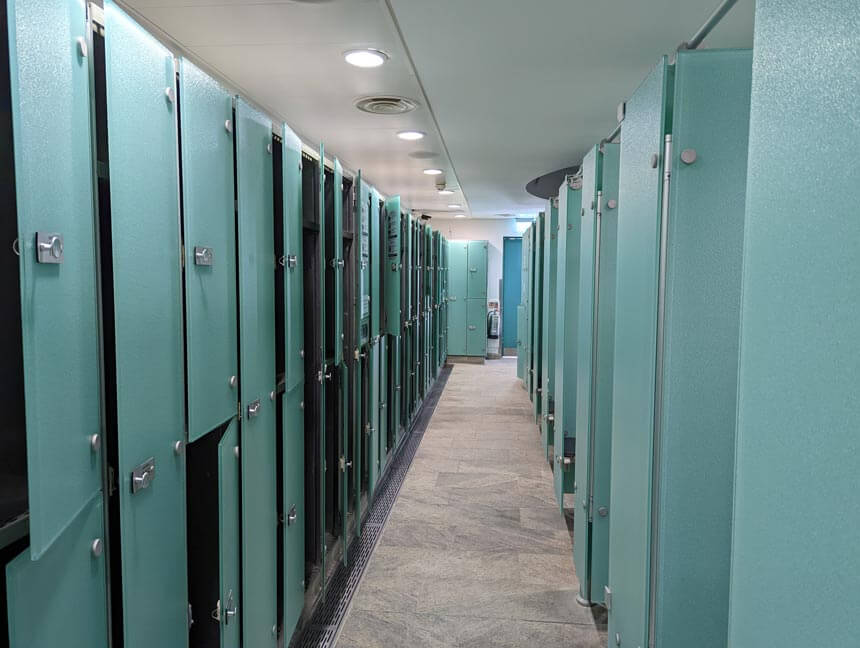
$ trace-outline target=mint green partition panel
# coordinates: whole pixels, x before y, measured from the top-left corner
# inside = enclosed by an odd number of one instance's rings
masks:
[[[533,373],[531,385],[533,410],[533,416],[536,424],[542,408],[541,396],[543,381],[543,369],[542,365],[543,353],[542,346],[543,342],[541,334],[542,330],[544,313],[543,284],[542,278],[543,272],[543,240],[546,218],[545,213],[541,212],[536,220],[533,235],[533,243],[532,256],[533,260],[532,271],[530,279],[533,285],[532,316],[532,342],[531,349]]]
[[[448,352],[452,355],[466,355],[467,327],[468,261],[468,242],[462,241],[452,241],[449,246],[448,275],[449,279],[448,294],[448,323],[447,327],[448,339]]]
[[[238,648],[241,644],[241,609],[240,604],[242,600],[241,583],[241,546],[240,501],[241,495],[239,443],[239,423],[235,420],[230,422],[219,443],[218,456],[219,550],[220,648]],[[205,617],[199,622],[210,622]]]
[[[305,451],[303,398],[304,394],[304,311],[303,288],[302,223],[301,141],[287,126],[283,125],[282,161],[283,173],[285,300],[285,392],[282,396],[283,410],[283,429],[278,432],[283,435],[282,477],[284,518],[282,525],[284,559],[283,564],[283,633],[285,637],[291,636],[301,615],[304,603],[305,527]]]
[[[100,411],[98,298],[97,293],[89,62],[75,41],[89,42],[85,4],[71,0],[8,0],[8,20],[12,116],[19,255],[29,510],[30,553],[34,560],[41,556],[101,489],[102,457],[90,444],[93,435],[101,435]],[[37,263],[37,234],[62,236],[62,263]]]
[[[857,645],[860,557],[855,539],[860,535],[860,503],[856,491],[860,449],[858,441],[860,353],[860,304],[858,300],[860,232],[857,207],[860,202],[860,131],[857,127],[857,98],[860,93],[860,42],[857,35],[860,5],[852,0],[830,0],[806,4],[793,0],[758,0],[756,5],[741,317],[741,337],[730,615],[728,645],[732,648],[773,645],[783,648]],[[802,180],[797,177],[798,152],[802,152]]]
[[[236,237],[234,212],[233,149],[232,130],[224,126],[232,120],[232,96],[214,80],[183,58],[180,65],[182,207],[184,230],[188,429],[189,442],[196,440],[235,415],[238,398],[238,346],[236,286]]]
[[[97,497],[82,509],[47,551],[36,561],[31,560],[30,551],[26,550],[6,565],[6,609],[1,611],[8,614],[8,639],[10,648],[55,648],[59,646],[80,646],[88,648],[108,648],[108,635],[106,584],[103,524],[104,514],[101,495]]]
[[[487,294],[488,252],[488,241],[468,241],[468,267],[466,297],[470,298],[478,298],[486,300]]]
[[[273,646],[277,643],[274,629],[277,624],[277,514],[275,379],[275,313],[273,200],[272,125],[268,117],[239,98],[236,102],[236,167],[238,212],[240,376],[241,407],[242,523],[242,645]]]
[[[741,260],[751,64],[751,53],[743,50],[680,51],[673,73],[660,65],[639,90],[632,123],[630,104],[622,131],[617,299],[613,414],[610,561],[610,636],[620,633],[623,645],[638,645],[648,640],[655,645],[721,647],[727,642],[732,479],[734,454]],[[671,128],[656,115],[668,112],[668,94],[672,92],[672,142],[663,149],[672,156],[657,167],[672,165],[668,198],[662,195],[664,178],[642,153]],[[654,313],[653,339],[640,338],[634,348],[630,327]],[[642,365],[634,368],[627,359],[653,350],[650,398]],[[633,510],[650,514],[636,527],[627,516]],[[639,240],[639,268],[631,249],[634,232]],[[641,452],[636,468],[629,453],[638,444]],[[628,543],[637,538],[644,542],[637,555]],[[643,285],[647,270],[654,269],[649,286]],[[641,243],[653,236],[654,249]],[[629,290],[637,283],[640,292],[634,297]],[[642,416],[650,404],[651,419]],[[640,406],[638,420],[630,416]],[[643,291],[653,300],[644,302]],[[673,75],[674,89],[667,87]]]
[[[574,466],[564,447],[571,445],[576,435],[576,349],[579,300],[579,281],[582,189],[569,177],[559,189],[557,258],[556,277],[554,284],[556,307],[556,330],[565,332],[559,339],[556,349],[555,376],[554,384],[557,397],[554,408],[553,471],[554,490],[559,507],[563,510],[564,494],[574,492]]]
[[[383,328],[385,333],[395,336],[401,336],[401,299],[402,245],[400,201],[399,195],[385,200],[385,226],[382,257],[383,269],[383,279],[385,294],[385,312],[383,318]]]
[[[544,342],[542,349],[542,364],[544,368],[543,377],[541,407],[539,422],[543,449],[547,456],[552,456],[548,447],[554,443],[553,431],[554,415],[554,386],[555,378],[554,374],[556,343],[557,336],[566,334],[566,329],[557,329],[556,309],[557,299],[555,294],[559,221],[558,214],[558,197],[549,200],[543,244],[544,254],[542,283],[545,296],[544,315],[542,323],[542,338]],[[563,448],[556,448],[557,454],[563,454]]]
[[[583,161],[583,206],[588,205],[582,218],[582,226],[579,286],[580,295],[577,353],[577,381],[575,474],[577,479],[576,510],[579,514],[574,516],[574,561],[580,584],[580,598],[583,602],[604,603],[608,574],[608,548],[610,524],[609,508],[611,460],[611,432],[616,260],[619,144],[604,143],[600,149],[594,148]]]
[[[185,460],[181,447],[185,439],[183,313],[180,243],[178,141],[176,108],[165,89],[175,92],[174,59],[170,52],[111,2],[105,2],[105,54],[111,226],[111,249],[114,313],[119,519],[122,559],[122,613],[125,648],[157,645],[172,648],[188,645],[188,612],[185,516]],[[143,468],[151,460],[155,472]]]
[[[648,495],[651,491],[654,415],[654,398],[657,346],[657,306],[664,137],[669,127],[671,79],[673,74],[663,56],[626,104],[626,112],[621,132],[616,298],[615,358],[613,382],[611,516],[609,580],[612,594],[608,623],[609,637],[620,636],[623,647],[647,645],[649,586],[651,507]],[[652,167],[652,158],[657,155],[657,164]]]

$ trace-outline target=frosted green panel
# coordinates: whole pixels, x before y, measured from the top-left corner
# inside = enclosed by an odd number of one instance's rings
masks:
[[[277,624],[276,597],[277,512],[275,402],[270,396],[275,391],[275,315],[273,199],[272,124],[268,117],[250,106],[241,98],[236,101],[236,144],[238,211],[239,287],[242,417],[241,440],[242,475],[242,627],[243,645],[274,646],[276,641],[272,628]]]
[[[488,241],[468,241],[468,260],[467,293],[467,298],[479,298],[486,299],[487,295]]]
[[[621,136],[616,302],[615,358],[613,385],[611,514],[613,525],[610,540],[610,586],[613,592],[612,607],[609,613],[609,636],[619,633],[623,646],[647,646],[651,508],[648,495],[651,491],[657,320],[657,300],[663,144],[668,110],[668,96],[671,74],[664,56],[628,101]],[[653,155],[657,155],[658,165],[652,166]]]
[[[695,644],[704,648],[725,648],[727,639],[733,472],[734,464],[742,248],[752,54],[747,50],[707,50],[679,53],[676,61],[673,116],[672,182],[669,195],[668,260],[666,283],[661,422],[658,434],[658,492],[654,494],[658,522],[656,530],[656,590],[651,594],[656,612],[654,623],[657,646],[681,648]],[[697,153],[693,163],[681,161],[685,151]]]
[[[282,396],[283,402],[283,500],[285,520],[282,526],[284,549],[283,579],[284,603],[284,617],[283,621],[284,637],[290,637],[298,622],[304,605],[305,579],[305,477],[304,412],[303,408],[304,388],[300,385]]]
[[[554,454],[550,459],[554,462],[553,473],[555,495],[559,508],[563,506],[564,494],[574,492],[574,465],[568,464],[565,470],[564,459],[565,439],[573,439],[576,435],[576,342],[577,336],[580,251],[582,189],[574,189],[569,180],[559,188],[558,226],[556,280],[553,285],[555,300],[556,329],[566,333],[559,336],[556,353],[554,389],[557,396],[554,406],[553,446]]]
[[[400,197],[392,197],[385,201],[384,231],[382,233],[382,252],[381,256],[383,281],[385,293],[384,331],[388,334],[398,336],[401,332],[401,274],[402,270],[401,251],[401,224]]]
[[[544,313],[543,286],[542,278],[543,270],[543,240],[546,217],[542,212],[536,220],[533,235],[533,243],[532,254],[533,262],[530,280],[533,286],[532,291],[533,298],[531,304],[532,318],[531,322],[532,332],[532,340],[531,349],[533,370],[531,388],[534,420],[537,421],[542,407],[541,396],[543,380],[542,361],[543,357],[542,344],[542,330]]]
[[[241,584],[240,571],[241,549],[240,506],[240,458],[236,455],[239,448],[238,422],[232,421],[219,442],[218,453],[219,480],[218,484],[219,502],[219,554],[220,576],[219,580],[221,609],[220,648],[238,648],[241,644]],[[228,615],[228,609],[239,608],[237,615]]]
[[[225,124],[232,121],[232,97],[217,82],[183,58],[180,65],[183,212],[185,252],[186,340],[188,386],[188,441],[194,441],[235,415],[239,384],[231,384],[231,377],[238,377],[238,339],[236,309],[236,241],[234,209],[233,162],[233,135]]]
[[[343,171],[339,160],[335,159],[334,164],[333,183],[334,193],[333,226],[333,252],[334,256],[327,270],[334,273],[334,333],[333,347],[334,351],[334,363],[339,366],[343,361],[343,293],[344,287],[343,283],[344,275],[343,240],[343,202],[342,198],[343,184]]]
[[[466,355],[467,325],[467,304],[468,300],[450,302],[448,306],[448,350],[451,355]]]
[[[544,368],[542,385],[543,389],[539,424],[541,432],[541,440],[545,452],[549,453],[549,446],[553,444],[553,420],[550,420],[550,413],[554,411],[554,385],[555,379],[554,372],[557,330],[556,311],[557,300],[554,294],[556,282],[558,232],[559,228],[557,197],[548,201],[546,225],[544,229],[543,251],[543,292],[546,296],[544,307],[544,317],[542,323],[542,337],[544,341],[542,352],[542,364]],[[563,448],[555,448],[556,454],[563,454]],[[561,329],[561,334],[566,334],[565,329]]]
[[[34,563],[30,558],[30,552],[26,550],[8,563],[5,570],[6,586],[6,608],[3,612],[8,614],[9,648],[55,648],[59,646],[79,646],[89,648],[108,648],[107,604],[103,523],[104,517],[102,498],[99,494],[74,518],[54,544]],[[99,555],[95,555],[93,542],[101,542]]]
[[[466,333],[466,355],[470,356],[483,357],[486,355],[486,345],[487,341],[486,326],[487,311],[486,300],[482,298],[466,299],[466,316],[467,320]]]
[[[111,2],[105,2],[107,124],[110,167],[111,242],[114,314],[118,465],[124,646],[131,648],[156,645],[171,648],[187,646],[187,582],[185,516],[185,454],[173,451],[176,443],[185,440],[183,314],[180,243],[178,146],[176,105],[167,96],[166,89],[176,92],[173,55]],[[150,486],[132,493],[132,472],[151,458],[155,464],[155,476]]]
[[[860,352],[860,263],[860,221],[857,216],[860,193],[860,134],[857,121],[857,98],[860,94],[859,4],[853,0],[826,0],[809,4],[793,0],[759,0],[756,4],[743,278],[731,594],[728,642],[732,648],[773,645],[790,648],[813,646],[849,646],[857,644],[860,559],[856,539],[860,533],[860,500],[857,496]],[[804,170],[798,179],[798,161]]]
[[[524,316],[525,306],[521,304],[517,306],[517,327],[518,331],[517,338],[517,376],[520,380],[524,379],[525,359],[524,348],[521,336],[524,326],[525,314]]]
[[[302,218],[301,141],[285,123],[283,129],[282,157],[283,179],[284,238],[285,306],[285,364],[286,370],[285,387],[288,392],[304,381],[304,328]]]
[[[80,52],[76,41],[88,39],[84,3],[72,0],[8,0],[12,119],[18,231],[24,379],[28,465],[30,549],[33,559],[38,559],[101,488],[101,455],[90,450],[89,437],[100,432],[99,350],[90,115],[89,61]],[[36,232],[62,235],[64,251],[61,264],[37,264]]]

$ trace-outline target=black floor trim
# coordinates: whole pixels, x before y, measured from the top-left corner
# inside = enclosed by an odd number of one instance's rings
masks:
[[[360,537],[353,539],[348,548],[348,566],[340,564],[331,579],[324,599],[319,602],[308,623],[290,644],[290,648],[319,648],[332,646],[347,613],[351,601],[396,500],[398,494],[452,369],[451,365],[444,365],[413,423],[409,436],[403,444],[377,487],[377,491],[370,510],[367,514]]]

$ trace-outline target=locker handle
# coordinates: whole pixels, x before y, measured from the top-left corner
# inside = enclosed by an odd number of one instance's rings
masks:
[[[472,272],[477,272],[477,268],[470,268],[469,271]]]
[[[250,419],[255,417],[259,414],[261,406],[261,402],[259,398],[250,404],[247,408],[247,418]]]
[[[296,521],[297,517],[297,513],[296,506],[292,505],[288,513],[287,520],[287,525],[290,526]]]
[[[472,325],[471,325],[467,328],[470,330],[476,330],[476,326]]]

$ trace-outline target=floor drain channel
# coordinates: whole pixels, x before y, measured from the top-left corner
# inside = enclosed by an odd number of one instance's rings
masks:
[[[290,643],[290,648],[315,648],[332,646],[349,607],[350,602],[382,531],[432,415],[451,372],[451,365],[443,368],[421,407],[408,437],[377,487],[377,494],[363,524],[361,536],[353,539],[348,548],[348,566],[339,565],[332,577],[324,600],[320,601],[304,628]]]

